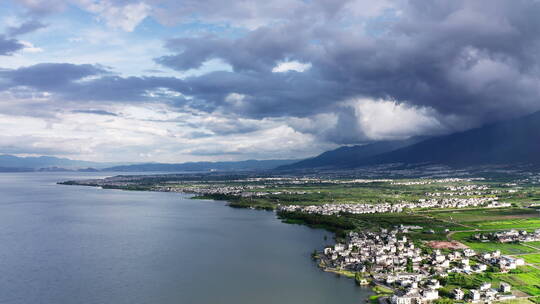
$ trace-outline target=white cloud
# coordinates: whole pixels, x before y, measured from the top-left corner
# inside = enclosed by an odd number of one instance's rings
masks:
[[[230,93],[225,97],[225,101],[232,104],[235,104],[243,102],[246,96],[244,94],[234,93]]]
[[[24,45],[23,52],[32,53],[39,53],[43,52],[43,49],[35,46],[30,42],[26,41],[19,41],[20,43]]]
[[[43,154],[98,161],[133,161],[146,162],[150,161],[169,162],[201,161],[290,158],[300,158],[310,156],[327,148],[315,136],[296,131],[281,119],[248,119],[224,116],[218,113],[208,114],[175,112],[163,104],[145,104],[133,105],[111,104],[94,105],[88,109],[78,103],[65,103],[61,112],[55,107],[47,107],[48,100],[29,99],[25,105],[42,109],[40,113],[25,113],[26,107],[13,108],[8,101],[0,102],[0,127],[6,135],[0,135],[0,153],[9,153],[25,155],[36,155]],[[98,115],[99,111],[115,113],[118,115]]]
[[[312,67],[312,63],[302,63],[298,61],[281,61],[283,62],[278,62],[276,66],[272,69],[272,72],[277,73],[282,73],[291,71],[302,72],[308,70]]]
[[[151,7],[144,2],[132,3],[121,6],[113,6],[110,2],[106,1],[80,0],[81,5],[87,10],[98,15],[110,26],[114,28],[119,28],[125,31],[130,32],[134,30],[137,25],[149,15],[151,11]]]
[[[152,90],[148,90],[145,95],[151,98],[171,98],[178,97],[182,96],[182,94],[178,92],[170,90],[171,89],[165,88],[157,88]]]
[[[353,108],[357,118],[359,126],[367,138],[374,140],[399,139],[405,138],[411,136],[424,135],[438,133],[445,133],[446,129],[437,118],[439,116],[433,108],[423,107],[415,107],[389,100],[355,99],[345,104]]]

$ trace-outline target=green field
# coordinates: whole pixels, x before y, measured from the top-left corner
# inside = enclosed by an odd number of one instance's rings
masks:
[[[523,272],[515,274],[510,274],[500,275],[500,280],[511,284],[515,288],[527,293],[528,294],[534,296],[540,296],[540,269],[535,268],[533,267],[527,266],[525,267],[519,267]]]
[[[485,230],[498,229],[502,230],[507,229],[540,229],[540,218],[526,218],[524,219],[500,220],[491,221],[493,220],[477,222],[473,222],[469,223],[469,224],[478,228],[478,229]]]
[[[529,254],[527,255],[523,255],[522,258],[524,258],[527,263],[540,264],[540,254]]]
[[[513,286],[513,288],[524,292],[532,296],[536,296],[540,295],[540,270],[536,268],[528,266],[525,266],[513,271],[515,273],[490,273],[466,275],[460,274],[452,274],[448,276],[449,277],[441,280],[450,286],[460,286],[466,289],[477,289],[479,285],[485,282],[490,282],[495,289],[499,285],[501,281],[507,282]],[[447,287],[448,291],[452,290]]]
[[[518,208],[498,208],[496,209],[490,209],[458,210],[449,211],[431,212],[430,214],[437,218],[453,221],[466,224],[471,222],[492,221],[510,220],[526,218],[540,218],[540,213],[532,209]]]
[[[391,228],[401,225],[411,225],[423,227],[423,230],[428,230],[432,229],[436,232],[440,233],[447,229],[454,230],[465,229],[462,226],[455,224],[442,221],[438,219],[427,217],[422,214],[406,213],[381,213],[377,214],[349,214],[345,216],[353,221],[357,227],[367,229],[376,227]]]
[[[499,302],[497,303],[504,304],[531,304],[535,303],[528,299],[524,299],[520,298],[522,299],[516,299],[508,300]]]
[[[528,242],[526,243],[527,245],[535,247],[540,249],[540,241],[536,242]]]
[[[452,239],[459,241],[473,249],[480,252],[489,252],[499,250],[504,254],[522,254],[539,252],[540,251],[520,244],[503,243],[489,242],[478,242],[470,241],[469,238],[478,232],[457,232],[451,235]]]
[[[504,254],[524,254],[540,252],[540,242],[530,242],[525,244],[486,242],[479,242],[469,239],[473,235],[481,232],[513,229],[525,229],[529,231],[540,228],[540,218],[538,212],[532,209],[526,208],[502,208],[500,209],[481,209],[457,211],[440,211],[428,213],[435,218],[465,225],[470,228],[462,227],[457,230],[478,230],[478,232],[456,232],[451,235],[452,239],[459,241],[463,243],[471,248],[480,252],[487,252],[499,250]],[[456,230],[453,226],[449,230]],[[538,248],[535,250],[529,246]]]

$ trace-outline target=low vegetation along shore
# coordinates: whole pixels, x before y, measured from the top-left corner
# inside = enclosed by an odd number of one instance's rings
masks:
[[[311,227],[327,229],[335,233],[333,245],[318,249],[312,255],[323,270],[354,279],[359,285],[371,285],[376,294],[370,299],[375,302],[400,304],[474,302],[540,303],[540,173],[518,172],[453,176],[448,174],[444,177],[432,172],[427,178],[379,177],[362,178],[352,175],[272,176],[209,174],[137,176],[120,176],[104,179],[62,182],[68,185],[80,185],[129,190],[189,193],[198,199],[225,200],[232,207],[272,210],[286,223],[307,225]]]

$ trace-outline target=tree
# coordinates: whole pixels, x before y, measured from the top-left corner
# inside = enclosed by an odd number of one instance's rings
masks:
[[[412,273],[413,271],[413,263],[411,258],[409,258],[407,259],[406,270],[407,272]]]

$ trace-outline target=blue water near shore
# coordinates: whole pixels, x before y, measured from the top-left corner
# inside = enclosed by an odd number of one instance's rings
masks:
[[[329,232],[281,223],[272,212],[229,208],[223,202],[192,200],[184,195],[171,193],[134,192],[77,186],[56,185],[57,181],[80,178],[101,177],[99,173],[0,173],[0,303],[5,304],[75,304],[140,304],[181,304],[304,303],[363,303],[370,293],[368,289],[355,286],[354,281],[320,271],[310,258],[310,252],[325,245],[324,235],[330,236]]]

